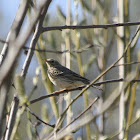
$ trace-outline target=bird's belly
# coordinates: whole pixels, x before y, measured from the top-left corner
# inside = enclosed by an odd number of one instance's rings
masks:
[[[86,84],[82,83],[84,82],[78,81],[69,81],[59,78],[53,79],[53,78],[49,76],[50,79],[52,83],[58,87],[68,89],[75,88]]]

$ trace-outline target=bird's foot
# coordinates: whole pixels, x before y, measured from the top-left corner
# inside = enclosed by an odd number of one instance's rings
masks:
[[[67,92],[68,93],[66,88],[63,89],[55,92],[55,93],[59,93],[57,94]]]

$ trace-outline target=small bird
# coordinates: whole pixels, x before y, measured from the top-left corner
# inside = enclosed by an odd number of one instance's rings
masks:
[[[46,62],[46,63],[48,67],[48,76],[52,83],[58,87],[65,89],[70,89],[86,85],[87,85],[91,82],[89,80],[83,77],[67,68],[61,65],[57,60],[52,59],[43,60]]]

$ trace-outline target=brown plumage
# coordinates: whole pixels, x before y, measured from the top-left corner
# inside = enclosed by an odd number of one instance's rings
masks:
[[[74,88],[81,86],[87,85],[91,82],[89,80],[83,77],[67,68],[63,66],[57,61],[53,59],[48,59],[43,61],[47,62],[46,63],[48,67],[48,75],[52,83],[57,86],[61,88],[69,89]]]

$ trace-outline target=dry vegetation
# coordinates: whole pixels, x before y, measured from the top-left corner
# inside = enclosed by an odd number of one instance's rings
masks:
[[[130,15],[133,10],[130,6],[130,1],[114,0],[102,1],[104,0],[91,0],[87,1],[83,0],[67,0],[65,7],[53,5],[53,1],[49,0],[20,0],[20,4],[14,20],[6,39],[0,41],[3,44],[0,55],[0,139],[11,140],[20,139],[24,140],[31,139],[35,139],[40,140],[45,139],[49,140],[64,139],[68,140],[73,139],[82,140],[101,139],[103,140],[108,139],[140,139],[139,133],[140,131],[140,113],[139,108],[140,104],[139,85],[139,64],[140,60],[139,43],[140,23],[138,20],[134,22],[130,22]],[[42,59],[51,58],[57,59],[60,63],[91,80],[91,82],[88,86],[59,92],[57,87],[53,86],[47,75],[47,67]],[[91,88],[92,85],[97,86],[97,88]],[[138,19],[140,15],[135,15]],[[52,9],[55,7],[54,12]]]

